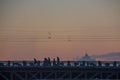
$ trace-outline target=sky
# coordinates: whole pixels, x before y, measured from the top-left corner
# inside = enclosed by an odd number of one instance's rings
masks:
[[[49,57],[54,58],[58,56],[62,58],[60,59],[67,60],[71,60],[74,58],[82,56],[87,52],[90,55],[100,55],[105,54],[111,52],[120,52],[120,0],[0,0],[0,60],[29,60],[35,58],[39,59],[43,59],[45,57]]]

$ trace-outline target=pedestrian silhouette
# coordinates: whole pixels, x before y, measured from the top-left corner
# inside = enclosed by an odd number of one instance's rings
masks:
[[[67,66],[71,66],[70,61],[67,61]]]
[[[56,66],[56,61],[54,57],[53,62],[53,66]]]
[[[36,58],[34,58],[34,64],[38,63],[37,62]]]
[[[117,66],[117,62],[115,60],[113,63],[114,68],[115,67]]]
[[[98,66],[102,66],[102,65],[101,61],[98,61]]]
[[[48,66],[51,66],[51,61],[49,56],[48,59]]]
[[[8,61],[8,66],[10,66],[11,61]]]
[[[57,64],[59,67],[60,63],[60,59],[61,58],[57,57]]]
[[[27,65],[26,61],[23,61],[23,66],[26,66]]]

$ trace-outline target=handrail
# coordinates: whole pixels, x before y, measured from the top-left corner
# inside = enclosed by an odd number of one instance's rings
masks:
[[[0,67],[52,67],[56,66],[63,67],[120,67],[120,61],[42,61],[36,60],[38,61],[0,61]]]

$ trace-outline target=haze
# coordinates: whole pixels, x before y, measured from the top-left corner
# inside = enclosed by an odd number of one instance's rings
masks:
[[[65,60],[70,60],[78,56],[82,56],[87,51],[90,55],[103,54],[111,52],[120,52],[120,0],[0,0],[0,60],[26,60],[35,58],[39,59],[43,59],[44,57],[48,57],[48,56],[52,58],[58,56]]]

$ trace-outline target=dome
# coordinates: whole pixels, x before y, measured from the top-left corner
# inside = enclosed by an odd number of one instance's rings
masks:
[[[95,61],[95,59],[91,57],[86,53],[85,52],[85,56],[82,57],[78,60],[81,61]]]

